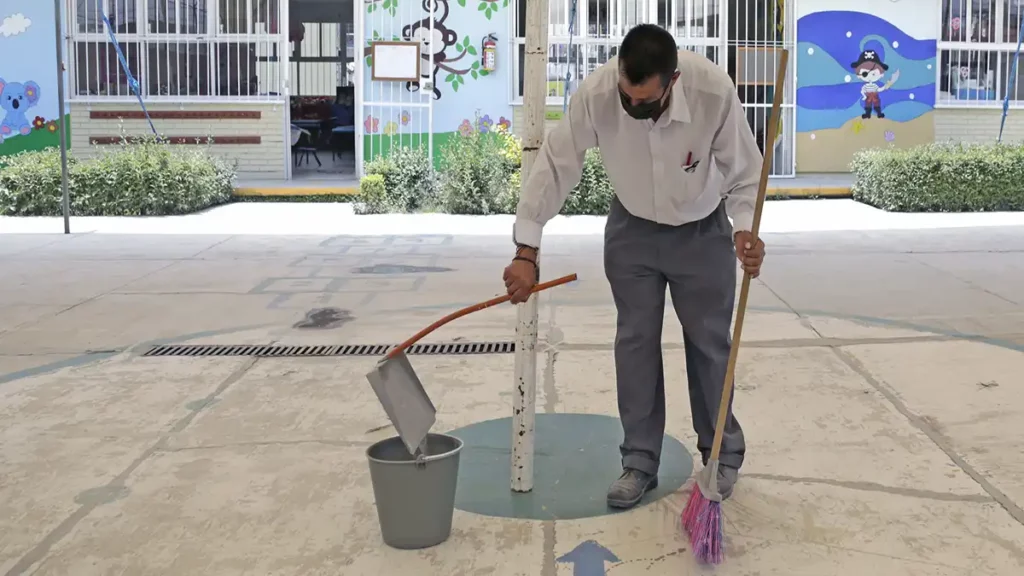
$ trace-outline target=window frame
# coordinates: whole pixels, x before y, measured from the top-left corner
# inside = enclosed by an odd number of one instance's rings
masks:
[[[618,48],[621,44],[628,27],[643,23],[658,23],[658,0],[637,0],[642,6],[642,16],[634,23],[623,23],[619,13],[610,18],[610,34],[606,36],[595,36],[573,32],[572,45],[579,46],[583,72],[577,83],[581,82],[590,74],[586,67],[587,55],[592,47],[604,46]],[[674,36],[680,49],[715,48],[718,55],[717,65],[726,67],[727,42],[728,0],[709,0],[708,5],[716,5],[718,18],[715,34],[702,36],[681,35],[679,29],[675,30]],[[510,54],[509,79],[509,103],[513,106],[523,106],[523,99],[519,91],[519,78],[523,64],[519,56],[520,47],[525,45],[525,36],[517,36],[519,5],[527,0],[512,0],[511,5],[513,16],[510,20],[508,45]],[[577,23],[583,28],[588,27],[589,0],[577,0]],[[564,34],[557,35],[549,21],[548,46],[569,44],[569,36]],[[563,106],[564,97],[550,97],[546,98],[546,106]],[[569,22],[572,0],[566,0],[566,14],[565,21]],[[702,0],[683,0],[685,6],[697,5]],[[620,7],[625,0],[609,0],[609,3],[618,2]],[[560,24],[554,26],[565,27]]]
[[[1009,88],[1005,84],[1007,79],[1002,74],[1004,61],[1008,70],[1017,51],[1017,38],[1006,38],[1002,36],[1010,30],[1006,27],[1011,0],[995,0],[994,37],[987,41],[975,40],[942,40],[947,29],[946,4],[943,0],[935,0],[940,14],[937,35],[935,75],[935,109],[1000,109]],[[989,70],[994,70],[994,98],[990,100],[984,99],[966,99],[962,100],[952,97],[952,87],[947,91],[942,90],[944,70],[953,68],[945,63],[947,55],[951,61],[953,54],[967,54],[970,59],[985,54],[987,59],[995,56],[995,65]],[[950,4],[963,2],[966,17],[964,29],[972,30],[975,7],[987,0],[949,0]],[[1016,92],[1021,93],[1021,77],[1024,72],[1024,66],[1019,62],[1016,80]],[[1012,108],[1024,108],[1024,96],[1020,99],[1011,99],[1008,104]],[[1024,59],[1024,54],[1016,57]]]
[[[267,20],[277,20],[278,32],[271,33],[268,21],[266,32],[252,33],[220,32],[219,27],[222,0],[207,0],[205,24],[195,34],[155,30],[150,32],[150,0],[115,0],[115,8],[134,6],[136,33],[115,33],[120,45],[133,44],[138,47],[138,68],[130,71],[139,82],[144,102],[180,104],[225,103],[285,103],[286,71],[279,56],[277,62],[266,62],[277,69],[266,89],[266,94],[245,95],[189,94],[152,95],[145,79],[150,69],[150,48],[173,45],[192,45],[206,47],[207,81],[212,92],[220,79],[219,50],[222,45],[251,44],[255,46],[269,49],[276,44],[278,55],[288,54],[288,33],[283,27],[283,12],[288,0],[265,0],[269,7],[276,3],[276,19],[268,7]],[[78,94],[78,58],[81,44],[85,45],[88,59],[92,46],[108,45],[108,50],[113,50],[105,25],[100,21],[99,32],[79,32],[79,5],[86,7],[86,30],[90,13],[98,18],[98,13],[87,8],[96,0],[67,0],[67,32],[65,43],[69,80],[68,101],[78,103],[112,103],[137,102],[137,96],[129,90],[128,94],[106,95]],[[175,29],[179,27],[181,5],[179,0],[174,3],[176,24]],[[261,0],[234,0],[244,2],[245,7],[255,5]],[[109,13],[109,2],[101,2],[104,12]],[[129,61],[136,60],[129,54],[125,54]],[[125,74],[117,63],[119,74]],[[95,74],[90,69],[87,74]],[[86,79],[91,81],[96,75]]]

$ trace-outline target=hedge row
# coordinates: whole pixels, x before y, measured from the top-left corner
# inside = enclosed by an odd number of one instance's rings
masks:
[[[856,200],[888,211],[901,212],[979,212],[1024,210],[1024,145],[941,143],[902,149],[892,147],[865,150],[856,154],[851,165],[855,178],[852,193]]]
[[[892,147],[865,150],[856,154],[850,166],[854,175],[853,196],[857,200],[886,210],[904,212],[1024,211],[1024,146],[941,143],[903,149]],[[362,214],[430,211],[478,215],[514,213],[520,188],[521,144],[515,136],[500,129],[493,131],[476,131],[451,139],[441,152],[441,169],[434,172],[424,149],[402,148],[367,163],[354,208]],[[69,182],[72,214],[84,216],[154,216],[192,213],[231,200],[236,167],[211,154],[207,146],[174,146],[150,137],[112,147],[90,160],[69,159]],[[0,216],[52,216],[61,215],[60,158],[56,148],[0,158]],[[582,178],[568,198],[563,214],[604,215],[608,211],[613,192],[598,151],[587,153]]]
[[[124,141],[92,159],[68,158],[70,207],[72,214],[79,216],[154,216],[188,214],[231,200],[236,172],[234,167],[210,153],[206,145],[178,146],[158,141],[154,136],[131,142]],[[62,200],[60,155],[56,148],[25,152],[0,159],[0,216],[56,216],[62,214]]]

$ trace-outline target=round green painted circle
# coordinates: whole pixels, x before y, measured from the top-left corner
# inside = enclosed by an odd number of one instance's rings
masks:
[[[464,441],[460,459],[456,503],[458,509],[487,516],[540,520],[588,518],[612,514],[620,511],[607,506],[606,493],[611,484],[622,473],[619,446],[622,440],[622,429],[618,418],[589,414],[536,414],[536,437],[534,488],[530,493],[513,493],[510,487],[512,420],[507,418],[479,422],[447,433]],[[666,435],[663,444],[658,488],[646,494],[639,505],[646,505],[676,491],[687,481],[693,470],[692,457],[678,440]]]

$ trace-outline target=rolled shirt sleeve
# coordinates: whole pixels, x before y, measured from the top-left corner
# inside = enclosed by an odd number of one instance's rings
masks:
[[[596,133],[589,113],[585,85],[571,99],[567,114],[546,136],[522,190],[516,213],[516,219],[513,232],[515,243],[540,248],[543,226],[560,212],[570,191],[580,181],[586,151],[597,145]]]
[[[760,176],[762,157],[735,90],[730,89],[731,96],[724,108],[723,119],[712,143],[712,153],[724,179],[722,191],[725,198],[727,213],[733,221],[734,231],[751,231],[752,227]]]

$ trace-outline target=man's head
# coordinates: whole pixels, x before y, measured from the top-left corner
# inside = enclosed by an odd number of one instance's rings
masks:
[[[619,86],[620,96],[624,107],[630,116],[640,119],[658,116],[667,106],[669,93],[678,76],[678,50],[675,40],[669,32],[653,24],[642,24],[629,31],[623,41],[618,53],[619,71]]]

